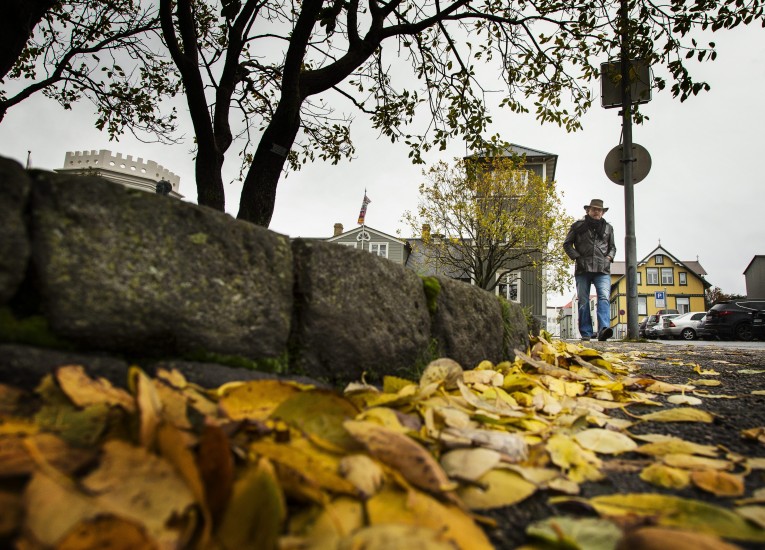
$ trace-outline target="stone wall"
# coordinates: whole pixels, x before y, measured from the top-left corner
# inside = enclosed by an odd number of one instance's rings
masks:
[[[378,381],[383,374],[411,375],[434,357],[449,356],[469,369],[484,358],[496,362],[513,357],[512,349],[527,347],[528,331],[522,310],[478,288],[448,279],[422,278],[410,270],[374,255],[325,242],[289,238],[213,210],[161,196],[128,189],[96,177],[63,175],[40,171],[26,171],[15,161],[0,159],[0,377],[30,366],[24,357],[38,357],[35,365],[46,365],[55,359],[39,359],[39,353],[67,353],[98,368],[98,361],[186,364],[198,376],[204,364],[232,365],[282,375],[303,375],[335,385],[357,380]]]

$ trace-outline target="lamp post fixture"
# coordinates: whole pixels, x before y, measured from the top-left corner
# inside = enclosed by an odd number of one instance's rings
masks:
[[[160,180],[156,185],[156,193],[160,195],[165,195],[165,196],[169,195],[172,190],[172,186],[170,182],[166,180]]]

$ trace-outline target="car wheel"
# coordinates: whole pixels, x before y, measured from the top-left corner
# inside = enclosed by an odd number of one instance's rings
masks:
[[[737,325],[734,329],[734,335],[736,339],[744,341],[751,341],[753,337],[752,326],[746,322],[742,322]]]
[[[694,340],[696,339],[696,335],[695,331],[691,328],[686,328],[682,330],[681,335],[682,339],[687,340]]]

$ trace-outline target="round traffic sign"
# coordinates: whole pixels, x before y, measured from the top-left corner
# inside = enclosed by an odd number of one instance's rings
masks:
[[[623,145],[618,145],[609,151],[604,162],[604,168],[607,176],[611,181],[620,185],[624,185],[624,181],[622,157]],[[633,143],[632,148],[633,169],[632,170],[632,182],[637,183],[643,180],[649,172],[651,167],[651,158],[649,153],[643,146]]]

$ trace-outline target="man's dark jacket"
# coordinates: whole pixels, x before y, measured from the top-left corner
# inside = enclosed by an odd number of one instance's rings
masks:
[[[603,219],[603,236],[598,235],[596,230],[588,226],[585,217],[573,223],[567,235],[563,245],[565,252],[571,259],[576,261],[575,270],[575,275],[587,272],[604,273],[610,273],[610,264],[616,253],[613,227]]]

